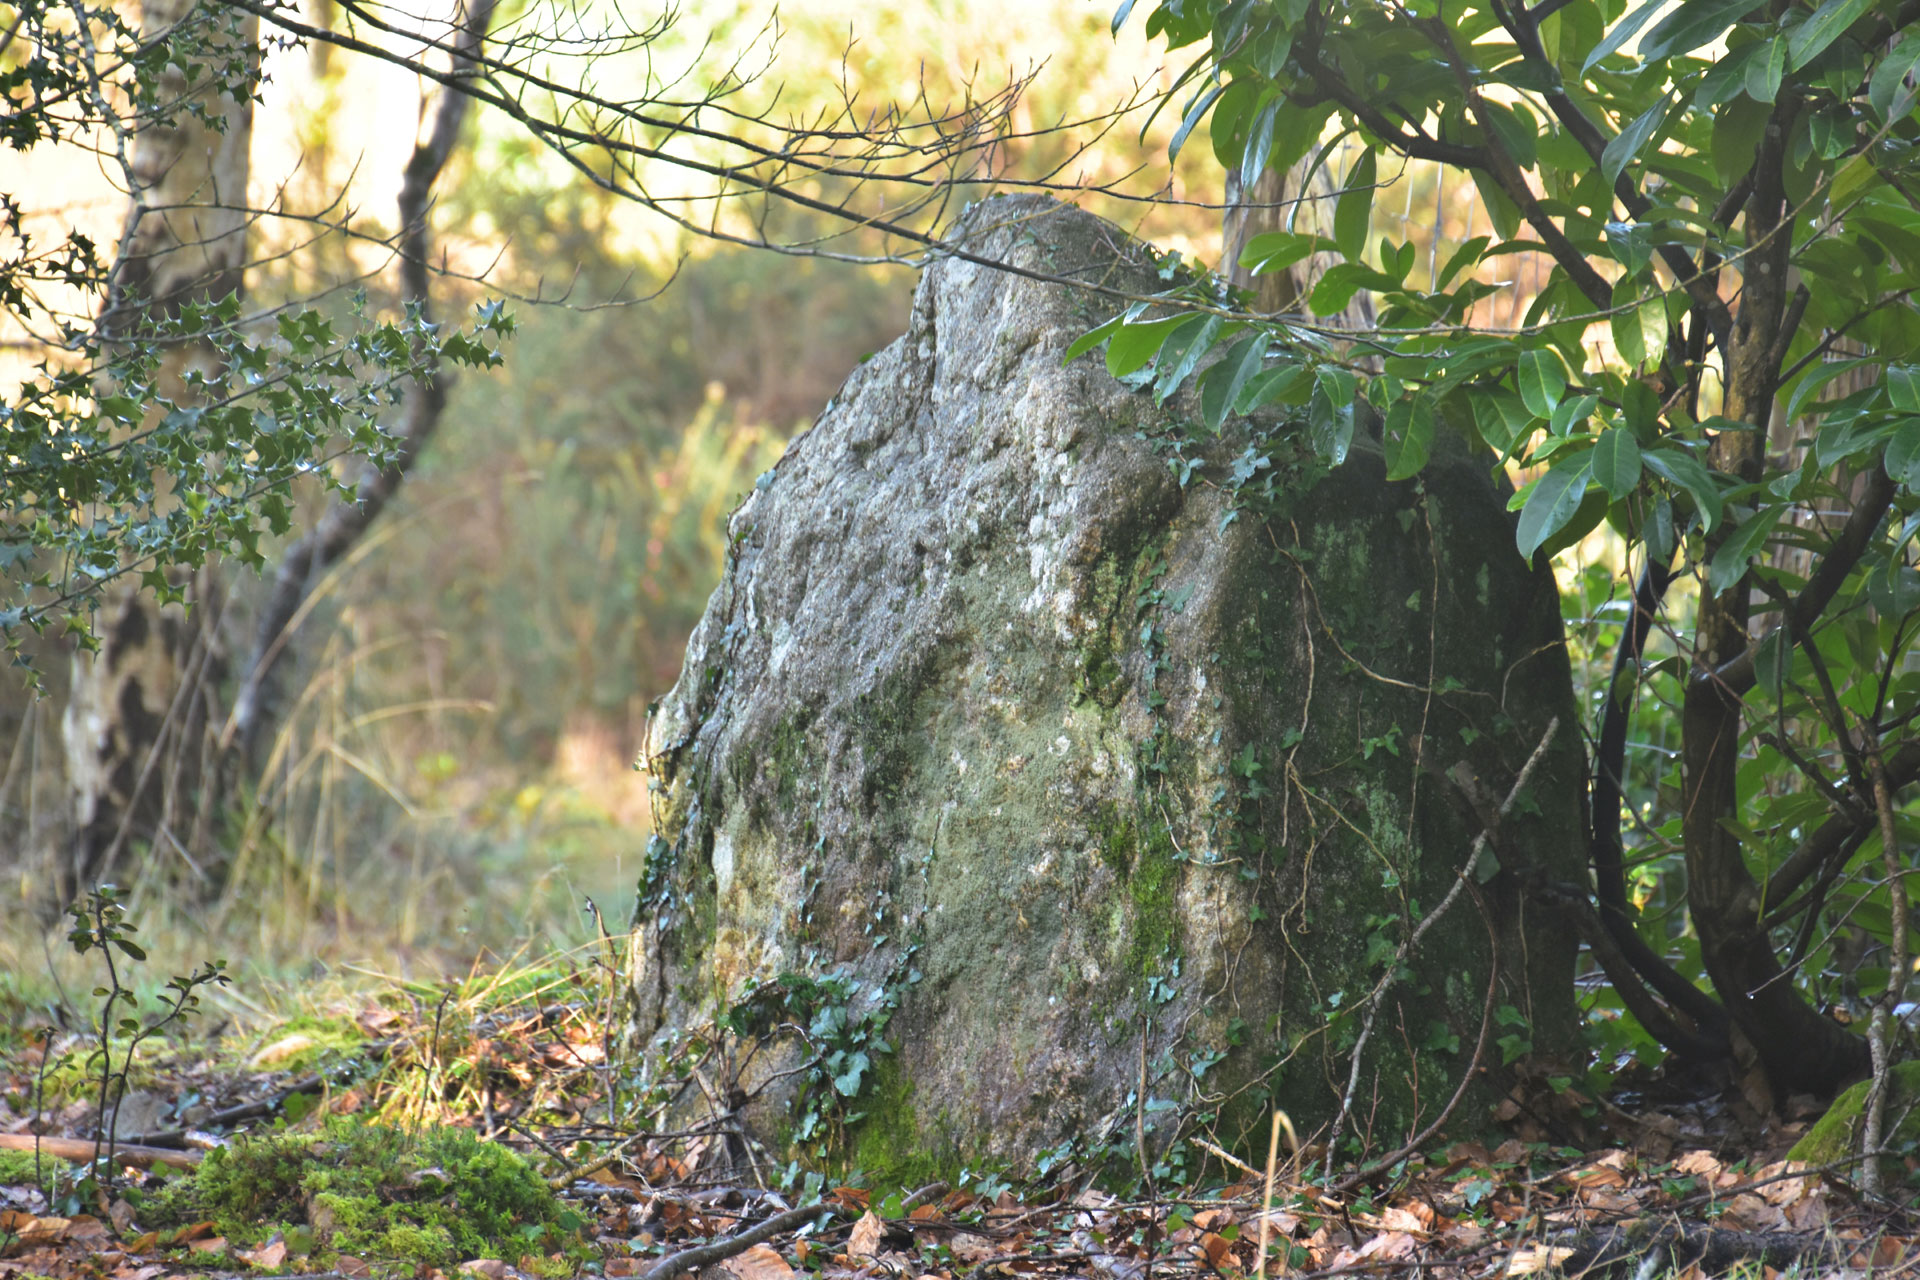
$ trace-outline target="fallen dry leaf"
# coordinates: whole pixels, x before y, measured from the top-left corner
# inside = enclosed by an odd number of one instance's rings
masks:
[[[1402,1231],[1385,1231],[1368,1240],[1358,1251],[1359,1259],[1376,1258],[1403,1260],[1412,1257],[1418,1249],[1418,1241],[1411,1235]]]
[[[794,1275],[794,1269],[779,1252],[767,1245],[761,1244],[748,1249],[742,1253],[721,1262],[718,1268],[740,1280],[785,1280]]]
[[[288,1253],[287,1246],[277,1233],[274,1238],[256,1249],[235,1251],[234,1257],[251,1266],[267,1269],[277,1269],[284,1263]]]
[[[55,1243],[64,1239],[71,1220],[57,1217],[36,1217],[23,1213],[11,1212],[7,1215],[12,1221],[0,1224],[0,1228],[19,1237],[21,1245],[31,1246]]]
[[[486,1280],[504,1280],[513,1274],[513,1268],[503,1261],[496,1259],[476,1259],[461,1263],[457,1270],[462,1273],[482,1277]]]
[[[873,1257],[877,1255],[879,1243],[884,1231],[883,1221],[869,1208],[855,1224],[851,1232],[846,1252],[851,1257]]]
[[[370,1280],[371,1268],[365,1260],[347,1255],[340,1255],[335,1262],[335,1271],[354,1280]]]
[[[1381,1225],[1389,1231],[1405,1233],[1412,1235],[1424,1235],[1432,1220],[1432,1210],[1428,1208],[1427,1213],[1423,1216],[1409,1209],[1400,1207],[1389,1207],[1381,1215]]]
[[[189,1242],[189,1249],[195,1252],[206,1253],[220,1253],[225,1251],[227,1247],[227,1241],[225,1237],[215,1236],[209,1238],[197,1239]]]

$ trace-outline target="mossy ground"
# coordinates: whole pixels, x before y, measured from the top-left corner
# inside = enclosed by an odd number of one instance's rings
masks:
[[[39,1156],[37,1166],[35,1153],[28,1151],[0,1150],[0,1186],[31,1186],[37,1184],[36,1171],[39,1183],[65,1175],[72,1168],[68,1161],[44,1153]]]
[[[262,1239],[276,1230],[309,1230],[317,1255],[344,1254],[384,1263],[445,1268],[476,1258],[553,1258],[547,1265],[562,1275],[576,1270],[581,1220],[562,1206],[537,1173],[516,1153],[458,1128],[430,1126],[414,1131],[335,1118],[316,1133],[247,1139],[209,1155],[192,1178],[171,1183],[154,1204],[155,1221],[210,1218],[226,1237],[239,1243]]]

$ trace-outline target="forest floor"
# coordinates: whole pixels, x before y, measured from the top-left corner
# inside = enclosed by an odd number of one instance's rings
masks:
[[[127,1073],[113,1148],[95,1159],[100,1071],[97,1038],[84,1031],[0,1043],[0,1277],[166,1280],[188,1276],[410,1277],[414,1280],[512,1280],[592,1274],[650,1280],[980,1280],[1021,1277],[1097,1280],[1240,1280],[1254,1276],[1490,1277],[1541,1273],[1692,1280],[1702,1275],[1920,1277],[1920,1232],[1911,1167],[1888,1169],[1898,1202],[1869,1202],[1840,1169],[1809,1170],[1783,1157],[1808,1120],[1764,1113],[1736,1089],[1637,1095],[1630,1110],[1594,1100],[1577,1146],[1536,1113],[1505,1142],[1445,1144],[1344,1191],[1314,1163],[1260,1169],[1205,1141],[1189,1146],[1203,1161],[1181,1179],[1066,1164],[1038,1183],[970,1170],[957,1181],[909,1188],[758,1162],[722,1116],[665,1134],[609,1124],[610,1044],[604,1019],[577,976],[476,1001],[393,991],[350,1015],[143,1047]],[[711,1085],[695,1063],[683,1083],[694,1098]]]

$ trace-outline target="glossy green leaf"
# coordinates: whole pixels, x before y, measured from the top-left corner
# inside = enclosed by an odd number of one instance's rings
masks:
[[[1873,6],[1874,0],[1828,0],[1812,16],[1792,31],[1788,41],[1788,67],[1797,72],[1825,50]]]
[[[1920,491],[1920,418],[1909,418],[1902,423],[1889,438],[1883,458],[1883,465],[1889,477],[1911,491]]]
[[[1271,339],[1263,332],[1255,332],[1242,338],[1205,376],[1202,387],[1201,401],[1202,417],[1209,429],[1218,432],[1249,381],[1263,369],[1263,359]]]
[[[1910,364],[1892,365],[1887,369],[1885,383],[1889,399],[1896,408],[1908,413],[1920,413],[1920,371]]]
[[[1757,54],[1747,62],[1744,79],[1745,93],[1758,102],[1770,104],[1775,101],[1786,69],[1788,50],[1787,42],[1776,39],[1760,41]]]
[[[1637,117],[1619,134],[1607,143],[1602,155],[1601,166],[1603,174],[1610,188],[1624,170],[1639,154],[1659,129],[1676,103],[1664,93],[1659,100]]]
[[[1190,313],[1156,320],[1138,321],[1123,325],[1110,336],[1106,360],[1108,372],[1117,378],[1139,370],[1155,357],[1172,334],[1183,327],[1200,325],[1204,317]]]
[[[1376,175],[1376,161],[1372,150],[1364,151],[1349,172],[1342,192],[1336,204],[1334,219],[1334,239],[1342,255],[1350,262],[1359,262],[1363,257],[1370,222]]]
[[[1317,453],[1331,465],[1337,466],[1344,462],[1351,444],[1354,425],[1353,380],[1351,375],[1324,366],[1316,375],[1315,386],[1309,401],[1309,435]]]
[[[1471,400],[1476,424],[1482,438],[1489,446],[1502,455],[1510,454],[1531,426],[1532,418],[1522,401],[1512,392],[1496,389],[1473,392]]]
[[[1550,537],[1568,523],[1580,507],[1589,481],[1592,456],[1590,452],[1582,452],[1559,462],[1537,481],[1522,509],[1516,535],[1516,543],[1522,555],[1528,558]]]
[[[1709,587],[1715,594],[1729,589],[1745,575],[1750,559],[1763,551],[1772,531],[1786,511],[1784,504],[1761,509],[1743,520],[1727,537],[1715,553],[1709,569]]]
[[[1717,38],[1738,20],[1756,9],[1764,10],[1763,0],[1687,0],[1652,29],[1639,47],[1643,59],[1650,62],[1689,52]]]
[[[1641,473],[1641,452],[1638,442],[1629,430],[1615,425],[1604,430],[1599,437],[1593,452],[1592,472],[1594,478],[1614,501],[1618,501],[1628,496],[1637,487]]]
[[[1123,323],[1124,317],[1116,316],[1075,340],[1068,348],[1061,363],[1068,363],[1107,340]]]
[[[1762,638],[1755,651],[1755,668],[1757,685],[1774,703],[1779,701],[1791,672],[1794,649],[1785,627],[1775,627]]]
[[[1722,518],[1723,504],[1719,488],[1710,471],[1691,455],[1677,448],[1663,446],[1643,451],[1642,460],[1644,466],[1687,494],[1693,501],[1704,532],[1711,532]]]
[[[1383,448],[1388,467],[1388,481],[1406,480],[1419,473],[1429,459],[1437,418],[1429,397],[1420,395],[1399,400],[1389,410],[1383,432]]]
[[[1320,237],[1287,231],[1274,231],[1259,234],[1249,239],[1239,255],[1239,265],[1258,275],[1287,268],[1328,245]]]
[[[1276,99],[1267,103],[1257,112],[1249,129],[1239,171],[1239,180],[1243,191],[1251,191],[1265,171],[1271,154],[1276,117],[1283,100]]]
[[[1907,84],[1908,76],[1920,76],[1920,33],[1909,31],[1900,44],[1884,56],[1874,70],[1869,82],[1868,101],[1883,122],[1892,122],[1903,118],[1912,111],[1916,96],[1915,90]]]
[[[1184,327],[1168,338],[1155,357],[1156,373],[1154,391],[1157,402],[1163,402],[1175,392],[1217,342],[1230,331],[1222,317],[1207,314],[1198,325]],[[1237,331],[1243,326],[1235,325],[1231,331]]]
[[[1664,297],[1657,293],[1637,301],[1633,295],[1638,291],[1624,287],[1615,293],[1615,310],[1610,317],[1610,327],[1622,360],[1635,370],[1650,364],[1657,365],[1665,353],[1669,324]]]
[[[1583,76],[1603,59],[1619,51],[1666,7],[1667,0],[1644,0],[1641,4],[1613,27],[1602,41],[1590,52],[1580,69]]]
[[[1203,91],[1189,107],[1174,135],[1169,145],[1169,161],[1176,159],[1194,128],[1203,120],[1214,103],[1225,89],[1225,85],[1213,84]]]
[[[1564,368],[1557,354],[1543,347],[1521,352],[1518,365],[1518,382],[1520,395],[1527,408],[1535,417],[1549,418],[1565,392],[1568,382]]]
[[[1459,272],[1476,264],[1480,261],[1490,243],[1490,238],[1484,235],[1475,237],[1459,245],[1448,258],[1433,286],[1436,292],[1445,291]]]

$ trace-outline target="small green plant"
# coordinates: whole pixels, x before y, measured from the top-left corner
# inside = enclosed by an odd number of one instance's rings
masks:
[[[92,995],[101,1000],[97,1049],[87,1059],[88,1069],[98,1071],[98,1123],[94,1167],[102,1186],[110,1189],[119,1108],[139,1045],[198,1011],[201,988],[228,983],[225,960],[209,962],[191,974],[169,977],[164,992],[153,997],[158,1009],[143,1019],[138,1013],[138,998],[123,981],[117,956],[138,965],[147,961],[146,952],[132,939],[138,928],[127,917],[120,889],[101,884],[67,908],[73,923],[67,939],[78,955],[99,951],[106,974],[106,984],[95,988]],[[116,1067],[116,1036],[122,1040]]]

